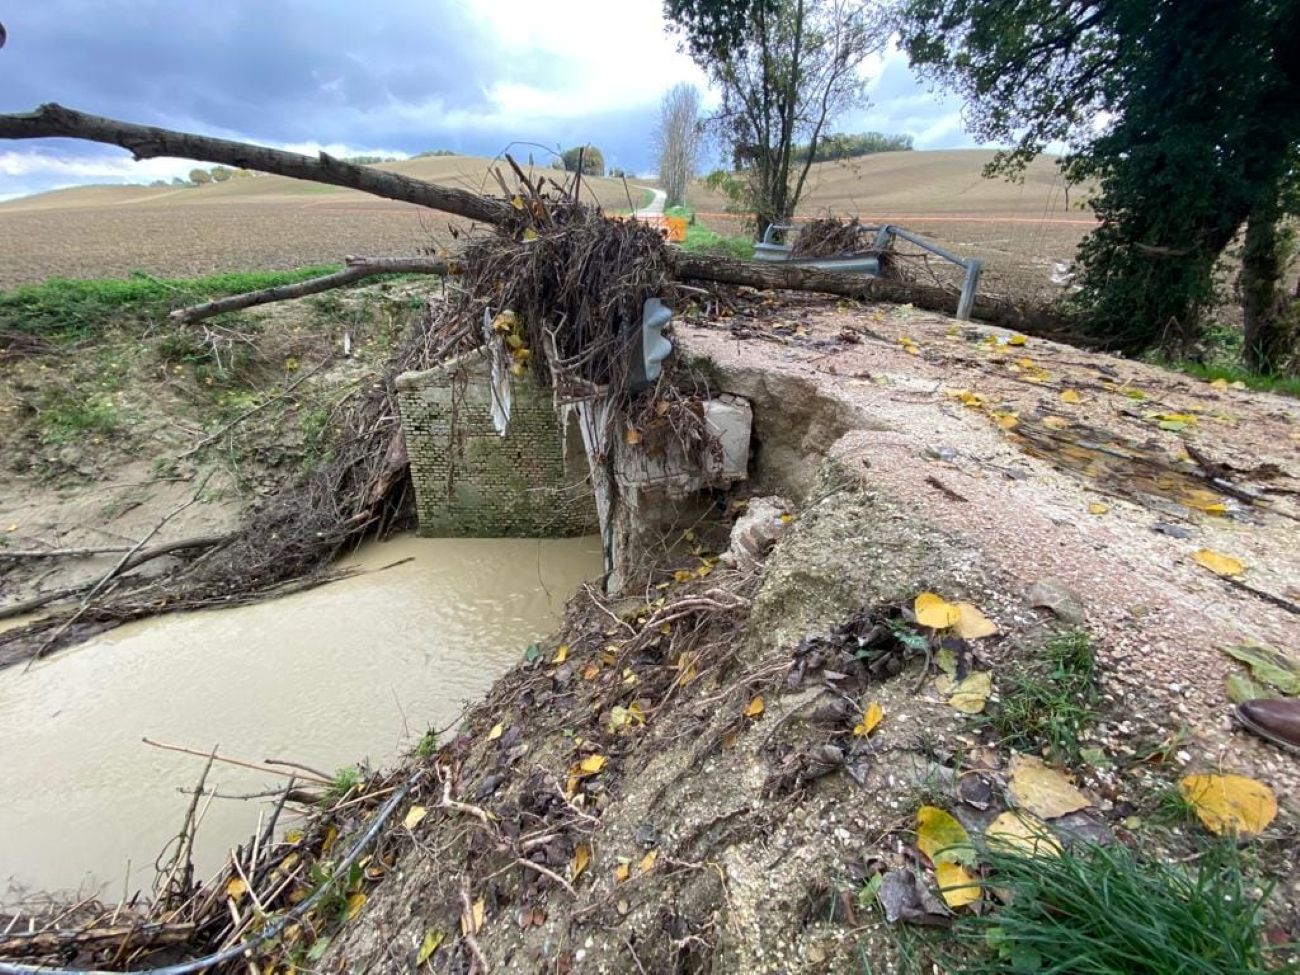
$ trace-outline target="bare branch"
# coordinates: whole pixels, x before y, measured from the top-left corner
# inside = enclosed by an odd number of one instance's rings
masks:
[[[168,317],[179,324],[187,324],[217,315],[268,303],[301,297],[344,286],[370,276],[394,273],[415,273],[444,275],[456,272],[455,264],[438,258],[399,258],[369,259],[349,257],[344,270],[293,284],[281,285],[231,296],[172,311]]]
[[[0,139],[24,139],[67,137],[119,146],[132,152],[136,158],[177,157],[217,163],[360,190],[376,196],[411,203],[487,223],[500,224],[511,211],[506,203],[456,188],[444,187],[396,173],[345,162],[321,152],[319,158],[238,142],[114,120],[49,103],[30,113],[0,115]]]

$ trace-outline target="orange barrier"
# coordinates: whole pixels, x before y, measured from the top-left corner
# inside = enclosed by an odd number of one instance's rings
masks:
[[[670,242],[680,243],[685,241],[687,228],[689,222],[687,218],[661,215],[662,214],[628,215],[616,215],[610,215],[612,219],[621,220],[633,219],[665,230],[667,238]]]

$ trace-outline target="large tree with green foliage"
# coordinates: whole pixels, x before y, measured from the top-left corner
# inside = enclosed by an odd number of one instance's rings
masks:
[[[1280,291],[1289,239],[1281,225],[1300,158],[1300,0],[905,0],[901,37],[916,67],[966,96],[970,129],[978,138],[1012,144],[991,169],[1012,174],[1037,152],[1055,140],[1070,145],[1062,170],[1070,182],[1096,181],[1098,191],[1090,202],[1101,222],[1080,248],[1082,309],[1098,338],[1114,347],[1133,352],[1159,344],[1184,352],[1198,336],[1201,312],[1213,301],[1215,264],[1245,225],[1242,277],[1248,364],[1275,372],[1291,354],[1294,311]]]
[[[871,53],[881,50],[889,34],[881,6],[868,0],[665,0],[665,16],[681,38],[683,46],[722,93],[722,104],[709,123],[731,148],[740,176],[734,194],[752,215],[759,231],[792,217],[828,122],[844,111],[865,102],[865,86],[859,68]],[[809,148],[802,162],[795,155],[801,143]]]
[[[571,172],[577,171],[580,163],[583,175],[600,176],[605,175],[605,166],[602,152],[596,146],[588,145],[573,147],[562,152],[560,159],[565,170]]]

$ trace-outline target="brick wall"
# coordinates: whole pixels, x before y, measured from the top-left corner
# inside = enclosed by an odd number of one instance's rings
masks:
[[[404,374],[398,378],[399,405],[415,489],[420,533],[427,536],[538,537],[590,534],[597,532],[595,507],[587,479],[587,463],[576,429],[563,430],[549,391],[538,387],[530,376],[513,380],[511,417],[506,436],[498,435],[492,424],[488,365],[480,356],[470,355],[427,371]]]

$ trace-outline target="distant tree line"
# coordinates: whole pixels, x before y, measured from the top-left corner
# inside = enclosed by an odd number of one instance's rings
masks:
[[[908,134],[893,135],[876,132],[866,132],[853,134],[835,133],[821,137],[814,153],[814,162],[829,161],[860,157],[882,152],[911,151],[914,147],[913,137]],[[809,148],[806,143],[795,147],[792,157],[800,163],[808,159]]]

